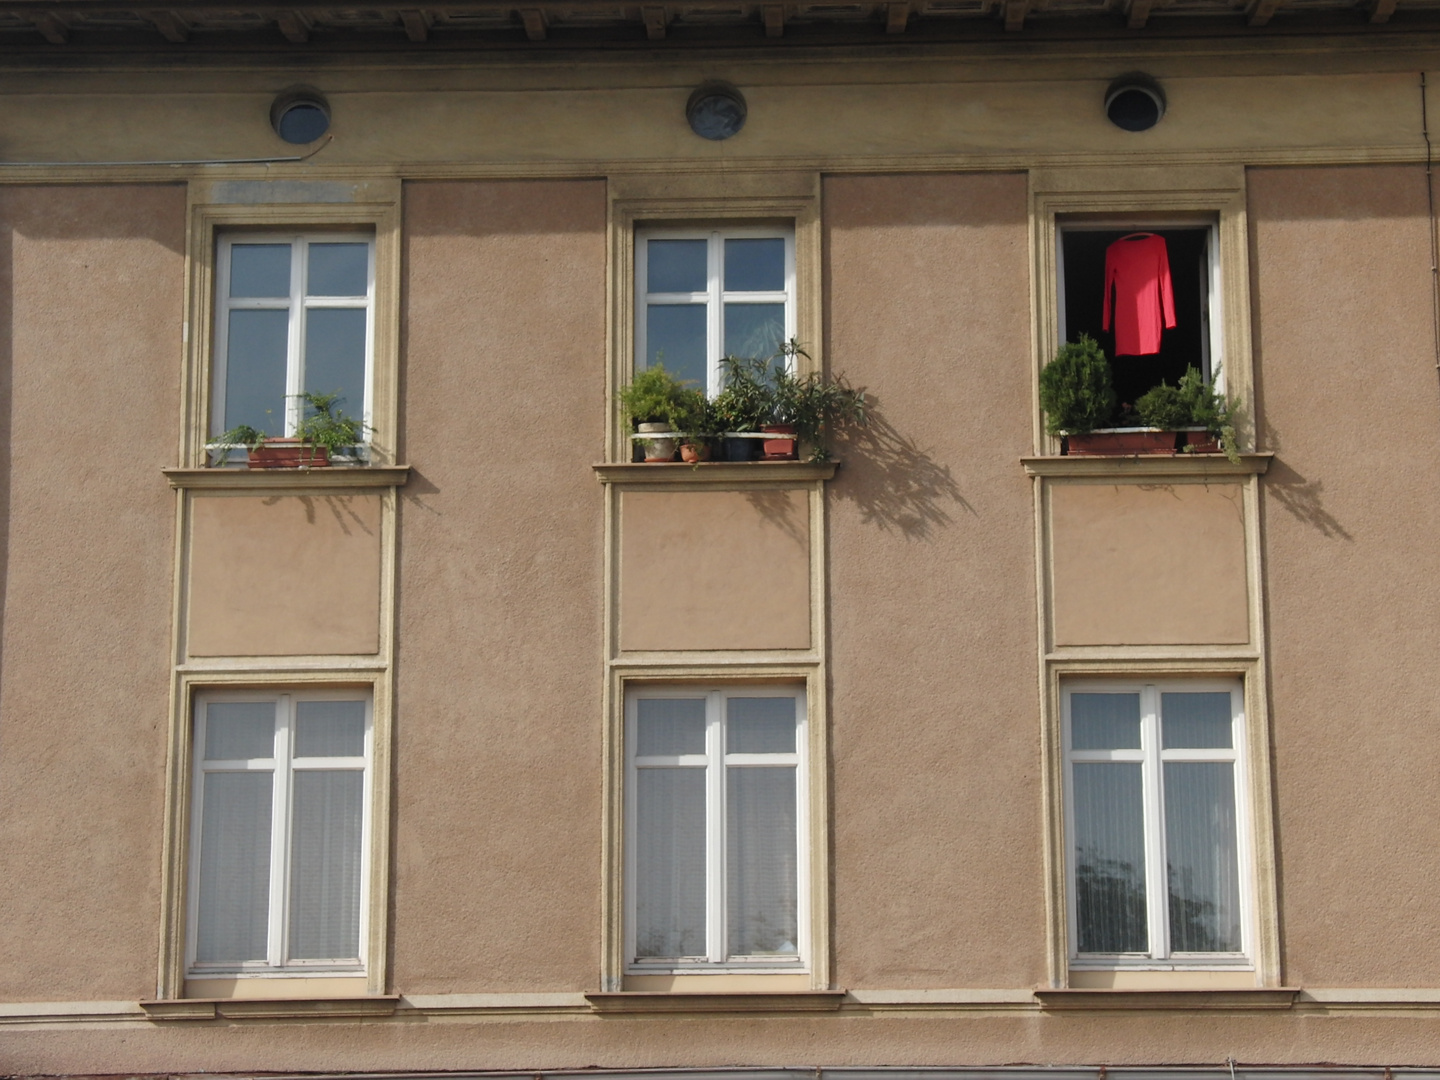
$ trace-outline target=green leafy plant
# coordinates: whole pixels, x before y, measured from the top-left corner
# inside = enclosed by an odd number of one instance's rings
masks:
[[[668,423],[676,427],[676,418],[692,407],[686,395],[700,392],[690,388],[666,369],[662,363],[658,361],[635,375],[631,382],[619,391],[618,399],[625,417],[633,423]]]
[[[770,359],[748,358],[726,356],[721,361],[724,377],[724,387],[713,403],[719,431],[740,433],[755,432],[771,418],[771,405],[769,384],[772,372]]]
[[[295,434],[303,444],[313,447],[325,447],[332,455],[343,449],[362,444],[365,439],[367,426],[362,419],[346,416],[336,406],[343,399],[339,393],[327,394],[307,392],[300,395],[303,407],[303,416]]]
[[[832,378],[813,371],[803,375],[793,374],[789,368],[796,357],[810,358],[796,339],[790,339],[770,360],[775,363],[769,389],[769,423],[794,426],[797,437],[811,446],[810,461],[824,461],[829,459],[828,437],[845,427],[864,425],[866,418],[865,390],[852,388],[842,375]]]
[[[697,446],[712,442],[725,430],[721,423],[716,403],[707,398],[704,391],[688,388],[682,391],[671,414],[671,424],[679,433],[679,444]]]
[[[1191,403],[1182,394],[1181,390],[1163,381],[1139,397],[1135,403],[1135,410],[1143,425],[1164,430],[1175,430],[1192,424]]]
[[[219,456],[216,464],[222,467],[227,464],[231,453],[237,446],[244,446],[247,450],[252,452],[260,447],[266,439],[266,434],[248,424],[242,424],[231,428],[219,435],[207,445],[207,449],[218,450]]]
[[[1116,401],[1109,361],[1098,343],[1087,335],[1081,335],[1079,342],[1067,343],[1058,350],[1055,358],[1040,372],[1040,403],[1046,414],[1046,428],[1051,435],[1084,434],[1105,425],[1115,411]]]

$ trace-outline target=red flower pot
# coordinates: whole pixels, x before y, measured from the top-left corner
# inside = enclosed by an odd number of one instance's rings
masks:
[[[248,452],[248,466],[252,469],[271,469],[330,466],[328,447],[307,445],[294,438],[279,438],[268,440],[260,446]]]
[[[764,425],[761,429],[764,434],[778,436],[763,440],[763,452],[766,460],[793,460],[797,458],[797,442],[794,425]]]
[[[1066,437],[1066,452],[1073,456],[1107,456],[1173,454],[1176,450],[1176,433],[1172,431],[1161,431],[1142,429],[1128,430],[1096,431],[1086,434],[1073,434]]]

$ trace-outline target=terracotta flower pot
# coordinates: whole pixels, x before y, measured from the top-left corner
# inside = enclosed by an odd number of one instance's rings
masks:
[[[682,443],[680,447],[681,460],[687,463],[695,463],[709,461],[712,451],[711,445],[707,442],[700,443]]]
[[[764,425],[761,430],[765,435],[780,436],[763,440],[763,452],[766,460],[793,460],[797,458],[797,442],[794,425]]]
[[[1220,453],[1221,449],[1218,438],[1201,429],[1202,430],[1181,430],[1179,444],[1181,450],[1191,453]]]
[[[1176,432],[1145,429],[1117,429],[1109,431],[1100,430],[1084,434],[1074,434],[1066,436],[1066,453],[1073,456],[1105,456],[1173,454],[1176,450]]]
[[[331,466],[328,447],[307,445],[297,438],[278,438],[268,440],[248,453],[248,466],[252,469],[272,469]]]

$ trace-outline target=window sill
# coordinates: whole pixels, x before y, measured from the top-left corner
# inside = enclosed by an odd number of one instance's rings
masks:
[[[596,464],[593,468],[600,482],[607,484],[682,484],[707,483],[731,485],[754,481],[819,481],[832,479],[839,463],[834,461],[819,463],[793,461],[749,462],[660,463],[630,463]]]
[[[1033,456],[1020,458],[1027,475],[1044,477],[1133,476],[1159,477],[1170,476],[1196,477],[1260,475],[1267,471],[1274,455],[1270,452],[1240,454],[1240,462],[1232,462],[1221,454],[1136,455],[1098,456]]]
[[[593,1011],[600,1014],[693,1013],[805,1013],[838,1011],[846,995],[844,991],[781,991],[771,992],[743,991],[683,992],[622,991],[618,992],[590,993],[585,995]]]
[[[394,1015],[400,1000],[399,994],[358,997],[173,999],[145,1001],[139,1003],[149,1018],[155,1020],[207,1020],[219,1018],[240,1019],[261,1019],[331,1017],[351,1018],[386,1017]]]
[[[1034,994],[1042,1009],[1048,1011],[1125,1010],[1284,1010],[1292,1008],[1301,992],[1297,987],[1281,988],[1253,988],[1145,990],[1115,989],[1037,988]]]
[[[408,481],[410,469],[408,465],[389,466],[332,466],[320,468],[272,469],[226,468],[166,468],[162,470],[173,489],[242,490],[311,489],[352,489],[400,487]]]

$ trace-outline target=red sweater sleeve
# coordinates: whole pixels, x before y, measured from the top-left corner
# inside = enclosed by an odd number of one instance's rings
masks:
[[[1161,244],[1158,248],[1158,280],[1160,289],[1162,310],[1165,329],[1175,329],[1176,323],[1171,275],[1166,245]]]
[[[1120,259],[1115,247],[1112,245],[1107,248],[1105,265],[1102,322],[1102,330],[1109,330],[1111,324],[1112,302],[1112,292],[1118,272]]]

